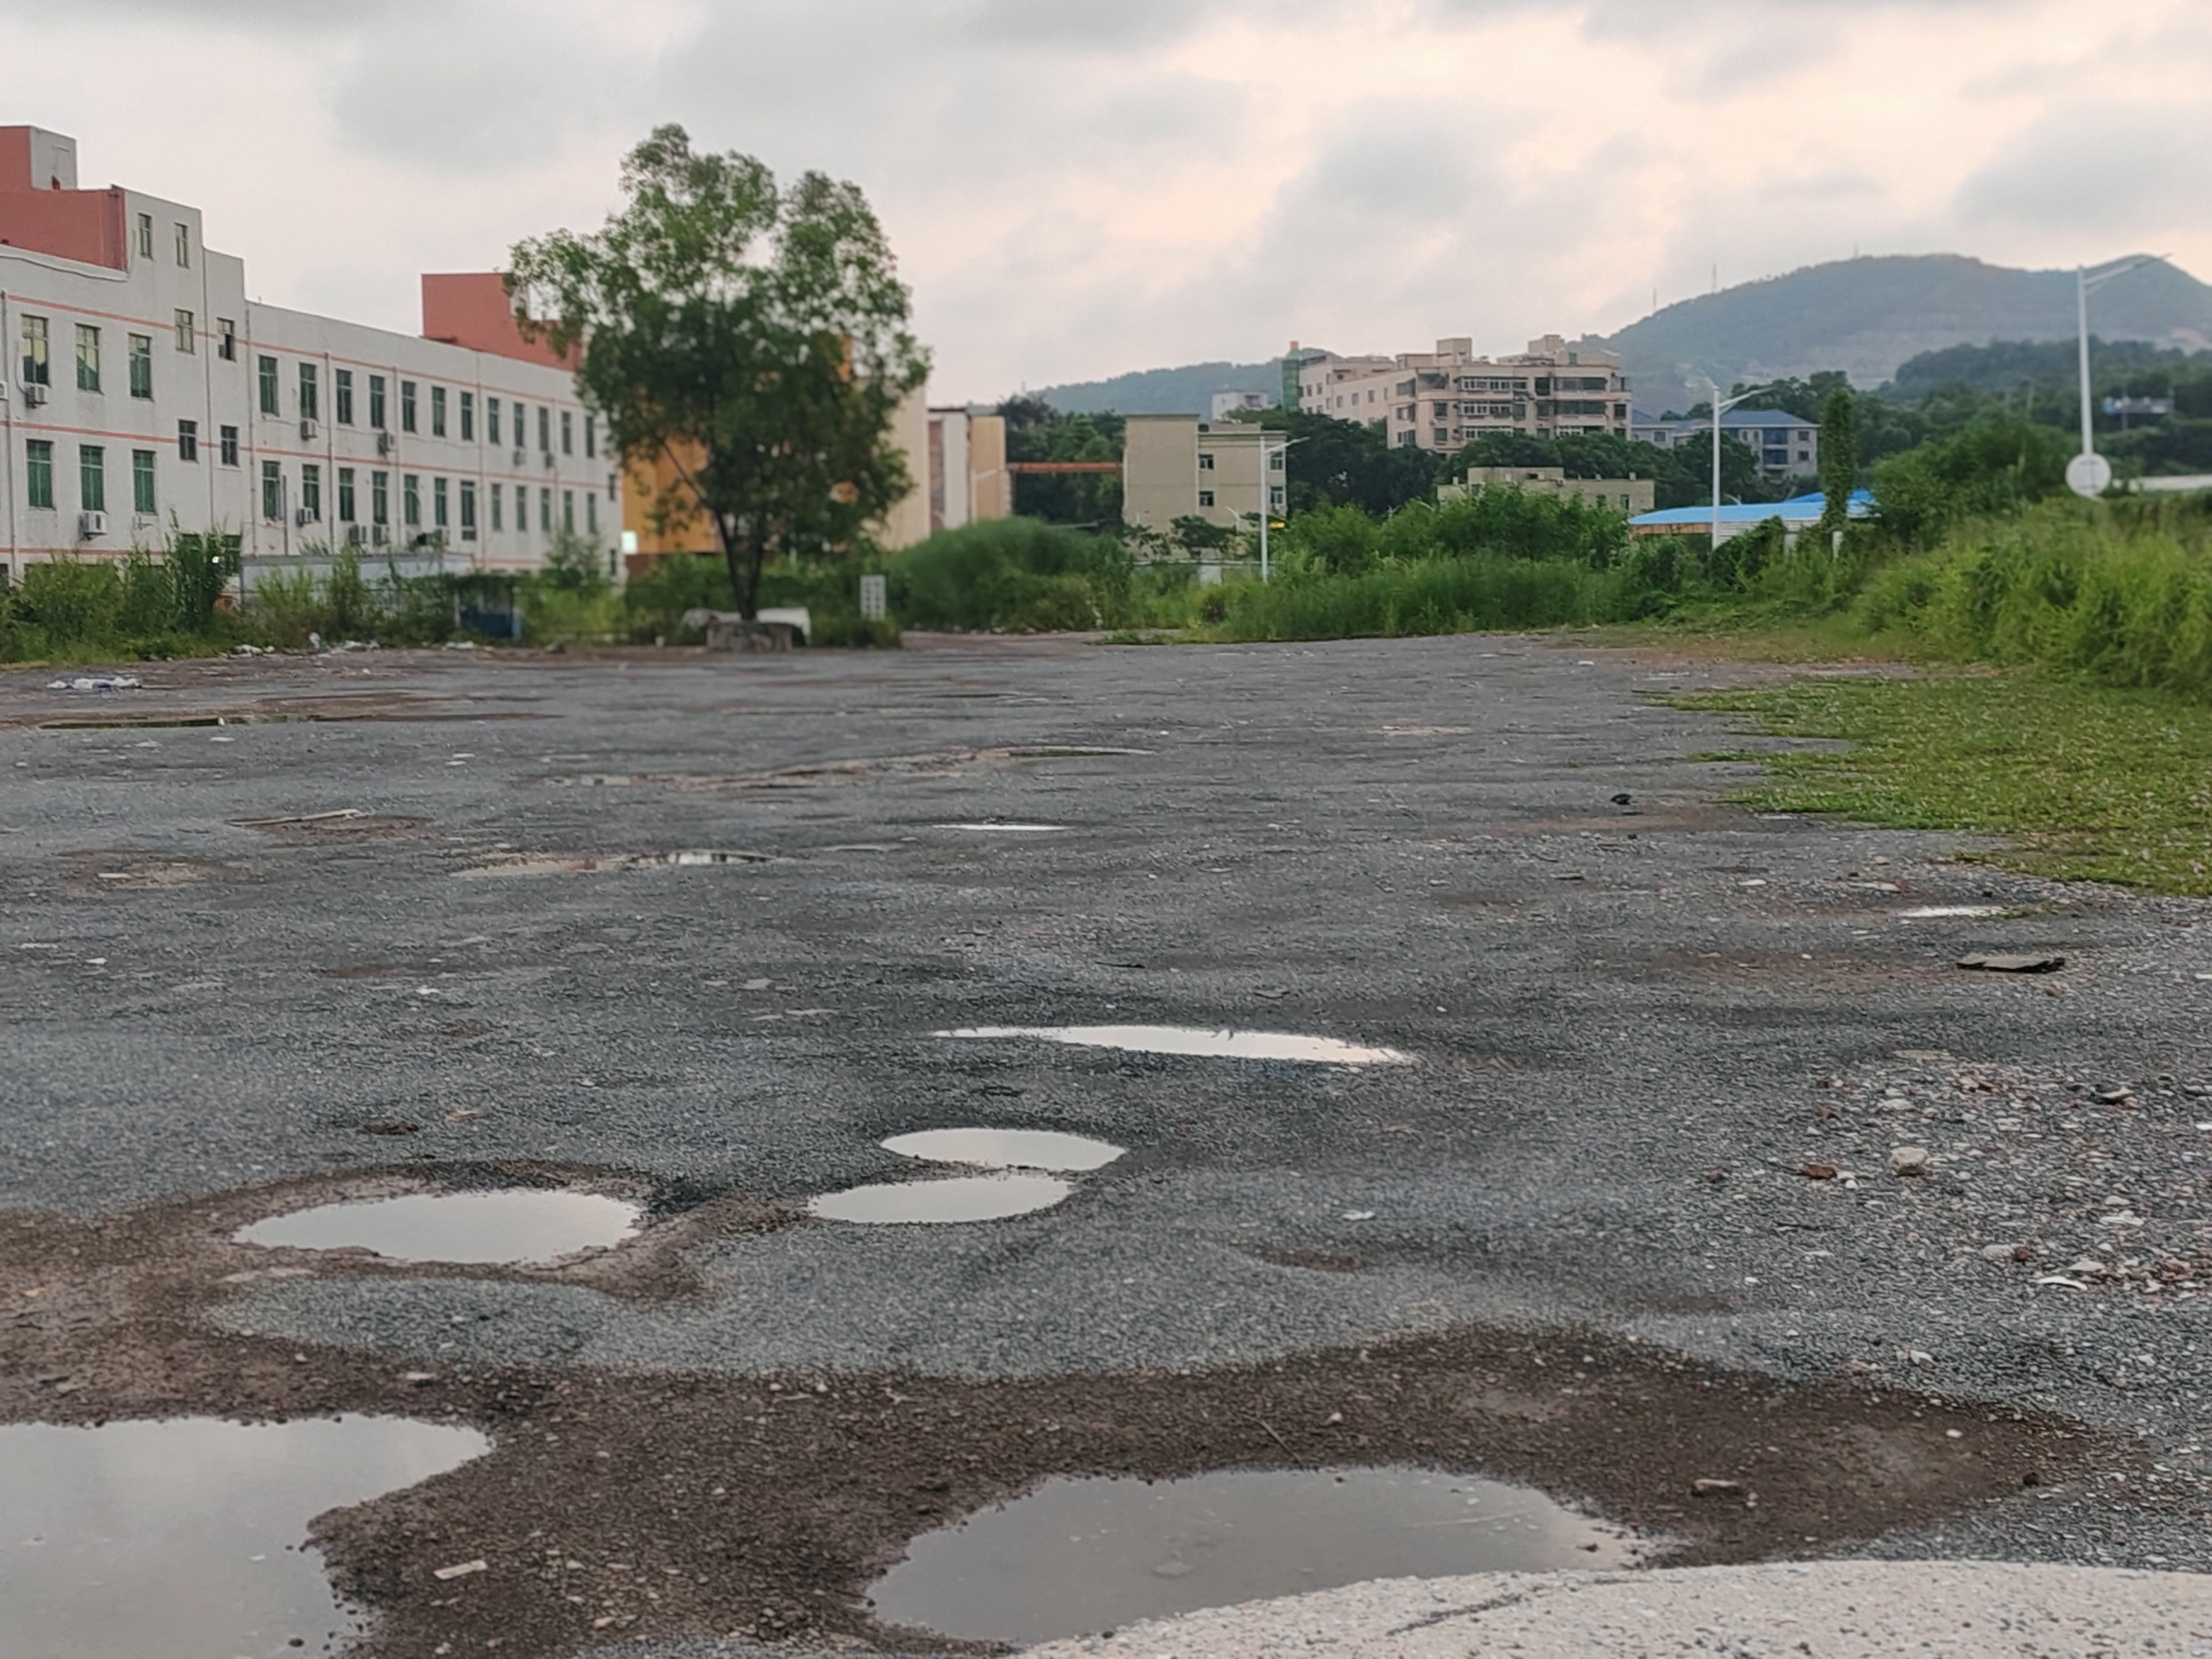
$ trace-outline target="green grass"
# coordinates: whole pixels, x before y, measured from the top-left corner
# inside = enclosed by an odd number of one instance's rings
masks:
[[[2212,708],[2166,695],[2006,673],[1895,680],[1828,680],[1667,699],[1673,706],[1737,716],[1738,729],[1796,738],[1844,739],[1847,751],[1741,755],[1767,768],[1771,780],[1734,798],[1762,811],[1833,813],[1883,826],[1993,833],[2011,838],[2009,848],[1978,856],[2005,867],[2055,878],[2104,881],[2172,894],[2212,895]]]

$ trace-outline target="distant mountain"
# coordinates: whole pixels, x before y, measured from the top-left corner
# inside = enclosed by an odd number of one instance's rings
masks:
[[[2071,270],[2017,270],[1956,255],[1869,257],[1818,265],[1673,304],[1598,342],[1622,354],[1638,407],[1655,412],[1704,398],[1699,375],[1708,374],[1723,386],[1840,368],[1862,387],[1886,383],[1910,359],[1961,343],[2071,339],[2075,331],[2075,276]],[[2160,261],[2110,283],[2091,298],[2092,330],[2104,340],[2142,340],[2195,352],[2212,346],[2212,289],[2169,263]]]
[[[1124,414],[1207,414],[1212,393],[1225,392],[1259,392],[1273,399],[1279,397],[1281,384],[1280,361],[1244,364],[1218,362],[1128,373],[1107,380],[1043,388],[1032,393],[1066,415],[1113,411]]]

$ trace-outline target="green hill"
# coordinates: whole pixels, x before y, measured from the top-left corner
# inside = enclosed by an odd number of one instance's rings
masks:
[[[1207,414],[1212,393],[1230,391],[1261,392],[1273,399],[1279,398],[1281,381],[1280,360],[1244,364],[1219,362],[1133,372],[1106,380],[1043,388],[1031,393],[1066,414]]]

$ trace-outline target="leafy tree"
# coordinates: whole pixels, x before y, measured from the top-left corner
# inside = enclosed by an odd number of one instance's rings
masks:
[[[756,616],[762,569],[770,557],[818,556],[847,549],[913,486],[902,458],[887,439],[894,410],[927,378],[927,357],[908,329],[909,299],[879,225],[858,187],[811,171],[781,191],[765,165],[743,154],[694,154],[683,127],[662,125],[629,154],[621,176],[627,203],[595,235],[560,231],[517,245],[508,280],[527,331],[563,354],[580,348],[579,392],[607,420],[612,447],[648,472],[665,460],[672,479],[651,503],[652,520],[665,530],[705,518],[720,541],[740,614]]]
[[[1032,394],[1002,402],[996,412],[1006,421],[1008,461],[1121,462],[1125,421],[1115,413],[1066,415]],[[1061,475],[1024,474],[1014,477],[1013,503],[1016,514],[1062,524],[1093,526],[1119,519],[1122,506],[1122,480],[1118,473]]]
[[[1820,422],[1820,476],[1825,498],[1822,513],[1816,528],[1825,544],[1828,537],[1848,527],[1849,497],[1856,483],[1858,453],[1853,394],[1845,386],[1832,391],[1822,410]]]
[[[1705,433],[1672,450],[1612,434],[1577,434],[1549,439],[1520,432],[1492,433],[1463,447],[1443,467],[1445,479],[1456,479],[1473,468],[1505,466],[1559,466],[1571,478],[1645,477],[1656,482],[1656,506],[1663,508],[1696,505],[1711,501],[1711,440]],[[1723,490],[1725,497],[1748,501],[1778,499],[1790,491],[1760,477],[1757,455],[1738,440],[1723,434]]]
[[[1231,416],[1290,434],[1294,443],[1286,458],[1286,507],[1291,514],[1312,511],[1328,504],[1350,504],[1379,516],[1412,501],[1432,501],[1438,477],[1435,458],[1425,450],[1389,445],[1382,424],[1341,421],[1325,415],[1276,408]]]

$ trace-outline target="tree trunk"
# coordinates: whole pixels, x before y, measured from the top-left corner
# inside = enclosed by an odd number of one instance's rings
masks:
[[[741,537],[735,514],[714,514],[730,580],[734,603],[741,619],[750,622],[757,619],[757,599],[764,545],[749,524]]]

